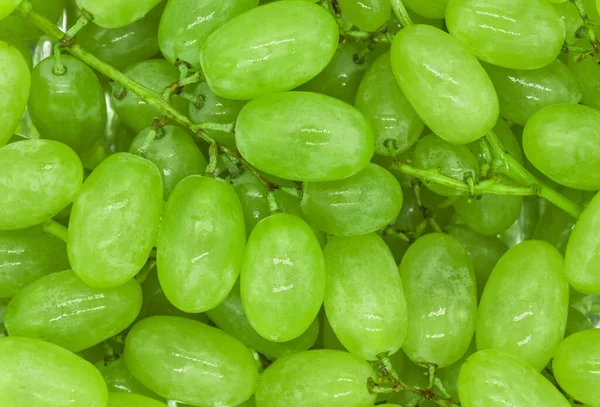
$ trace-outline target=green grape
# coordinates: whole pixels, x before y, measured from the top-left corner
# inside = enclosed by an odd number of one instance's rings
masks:
[[[502,67],[517,69],[537,69],[548,65],[554,61],[561,51],[566,34],[565,24],[552,6],[546,0],[530,0],[526,2],[519,0],[450,0],[446,12],[446,22],[449,32],[480,60]]]
[[[6,144],[12,135],[13,131],[20,122],[22,116],[26,106],[29,95],[31,83],[31,75],[25,59],[16,47],[3,41],[0,41],[0,64],[3,68],[0,72],[0,93],[3,97],[0,100],[0,123],[2,123],[2,127],[0,131],[0,147]]]
[[[444,175],[462,181],[467,177],[471,177],[476,183],[479,176],[479,167],[477,159],[467,146],[452,144],[433,134],[430,134],[423,137],[418,141],[412,154],[413,162],[415,167],[424,169],[437,170]],[[426,185],[426,187],[437,194],[445,196],[451,196],[460,194],[460,192],[452,188],[431,183]]]
[[[478,350],[490,348],[501,349],[520,358],[541,372],[551,358],[552,353],[564,335],[568,313],[569,291],[562,257],[556,249],[546,242],[534,240],[530,240],[521,243],[508,250],[497,263],[485,287],[480,303],[476,332],[477,346]]]
[[[232,19],[214,31],[202,44],[200,58],[203,72],[210,87],[217,95],[231,99],[246,100],[276,92],[291,90],[313,78],[326,67],[336,51],[339,37],[338,27],[334,18],[323,8],[305,1],[277,2],[252,9]]]
[[[5,326],[10,335],[43,339],[73,352],[81,351],[115,335],[129,326],[136,318],[141,308],[142,300],[142,291],[138,284],[132,280],[118,287],[101,289],[89,287],[71,271],[67,270],[42,277],[25,287],[11,301],[5,313]]]
[[[10,35],[2,32],[0,28],[0,41],[3,41],[9,44],[14,46],[21,54],[25,59],[30,71],[33,69],[33,60],[31,51],[28,44],[21,40]]]
[[[365,73],[370,66],[372,60],[371,51],[363,57],[361,53],[365,48],[355,43],[347,42],[339,45],[338,49],[328,65],[319,74],[309,81],[298,87],[297,90],[321,93],[343,101],[353,105],[361,81]]]
[[[395,221],[388,226],[394,230],[401,233],[414,232],[424,221],[424,214],[419,206],[412,188],[407,189],[403,187],[403,206]],[[383,238],[395,258],[396,263],[400,263],[403,255],[411,244],[398,236],[383,234]]]
[[[346,351],[346,348],[341,343],[337,337],[327,317],[325,312],[321,312],[321,317],[322,323],[321,334],[322,332],[323,349]]]
[[[503,119],[499,119],[496,124],[493,130],[499,140],[507,153],[511,155],[516,160],[521,164],[523,164],[523,154],[520,140],[513,131]],[[480,163],[480,164],[486,161],[482,145],[483,139],[469,144],[468,146],[472,152],[476,155]]]
[[[83,179],[83,170],[81,162],[74,151],[64,144],[49,140],[27,140],[13,143],[0,148],[0,189],[2,193],[0,197],[0,230],[8,230],[26,228],[47,221],[71,203],[80,190]]]
[[[433,132],[448,142],[459,144],[465,144],[479,139],[495,126],[499,112],[497,95],[490,79],[475,57],[470,54],[457,40],[440,29],[427,25],[412,25],[401,30],[394,39],[391,50],[391,64],[396,79],[407,99],[424,122]]]
[[[580,402],[593,405],[597,405],[600,398],[600,381],[598,377],[598,371],[597,367],[600,362],[600,329],[590,329],[576,333],[563,340],[555,351],[552,366],[554,376],[561,388]]]
[[[169,197],[175,187],[181,180],[190,175],[198,174],[202,174],[206,168],[207,164],[205,157],[194,142],[192,138],[186,131],[179,127],[175,126],[165,126],[160,130],[159,137],[152,142],[145,152],[144,157],[155,164],[158,168],[162,176],[164,195],[165,199]],[[138,134],[131,144],[129,151],[134,154],[144,143],[150,129],[149,127]]]
[[[194,66],[198,66],[200,56],[198,50],[213,31],[234,17],[258,5],[258,0],[211,0],[200,2],[193,0],[169,0],[161,18],[158,33],[158,39],[161,52],[169,62],[174,63],[178,60],[184,61]]]
[[[445,14],[446,8],[449,0],[404,0],[403,2],[408,9],[421,16],[426,17],[430,19],[445,19]]]
[[[37,339],[14,337],[2,337],[0,341],[0,405],[15,407],[62,407],[66,406],[75,407],[105,407],[107,403],[108,392],[101,375],[89,362],[58,346]]]
[[[0,232],[0,298],[12,298],[25,286],[41,277],[53,272],[68,269],[69,267],[65,243],[58,239],[44,233],[40,226],[26,229]]]
[[[304,183],[301,206],[306,219],[311,223],[328,234],[346,236],[360,235],[373,232],[385,226],[395,219],[402,207],[402,190],[396,178],[387,170],[375,164],[369,163],[363,170],[345,179],[336,181]]]
[[[161,228],[157,243],[157,267],[160,283],[166,296],[173,305],[186,312],[193,313],[203,312],[215,307],[225,299],[239,276],[246,237],[242,208],[233,188],[228,182],[222,179],[193,175],[184,179],[176,186],[167,203],[162,217]]]
[[[249,162],[262,171],[285,179],[316,182],[337,180],[349,177],[365,167],[373,155],[374,143],[373,132],[366,118],[354,107],[336,99],[321,94],[306,92],[285,92],[268,95],[252,101],[245,105],[238,117],[236,128],[236,141],[240,152]]]
[[[544,108],[532,116],[525,127],[523,135],[523,145],[525,153],[533,165],[549,178],[562,185],[577,189],[588,190],[600,190],[600,172],[596,171],[600,164],[600,111],[586,106],[569,104],[559,104]]]
[[[247,400],[254,392],[258,378],[258,370],[252,353],[238,340],[217,329],[202,323],[184,318],[165,316],[154,316],[143,320],[134,325],[126,338],[125,347],[125,360],[127,367],[136,379],[151,390],[166,398],[198,406],[235,406]]]
[[[577,36],[577,32],[584,23],[574,3],[567,1],[563,1],[561,2],[553,2],[552,5],[565,24],[566,30],[566,36],[565,41],[569,44],[574,44],[580,40]]]
[[[339,0],[338,3],[340,9],[347,19],[360,30],[369,32],[373,32],[384,26],[391,17],[391,9],[389,0]]]
[[[484,67],[493,82],[498,94],[500,106],[500,114],[505,118],[517,124],[524,125],[533,114],[545,107],[555,104],[566,103],[577,104],[581,100],[582,92],[576,77],[561,61],[555,60],[551,64],[538,69],[529,70],[517,69],[509,69],[485,64]]]
[[[106,28],[93,24],[86,25],[77,35],[77,42],[88,51],[103,61],[117,68],[122,69],[132,64],[151,58],[159,53],[159,48],[157,36],[158,26],[164,7],[164,3],[155,8],[142,18],[130,24],[120,28]]]
[[[508,250],[508,246],[495,236],[483,236],[465,225],[453,225],[445,227],[448,234],[458,240],[464,248],[472,261],[476,278],[478,298],[480,298],[484,288],[493,269],[503,254]]]
[[[385,53],[376,60],[365,75],[358,89],[355,105],[367,118],[373,127],[375,134],[375,153],[383,155],[394,155],[405,152],[416,143],[424,128],[424,123],[414,110],[397,83],[392,70],[389,53]]]
[[[142,18],[154,8],[162,0],[77,0],[77,4],[80,9],[85,9],[93,15],[93,23],[105,28],[118,28],[126,26]]]
[[[166,87],[179,80],[179,74],[177,69],[167,61],[162,59],[151,59],[136,63],[128,67],[122,72],[135,81],[148,88],[156,92],[161,93]],[[111,100],[118,115],[127,126],[137,134],[152,124],[154,120],[160,116],[160,112],[156,109],[140,99],[137,95],[130,91],[125,91],[124,98],[111,92]],[[188,102],[178,95],[172,96],[172,104],[175,109],[182,113],[186,113],[188,109]]]
[[[80,154],[90,149],[96,141],[104,137],[107,115],[104,92],[100,83],[92,69],[84,63],[74,57],[67,55],[62,55],[61,60],[66,70],[65,74],[59,75],[53,72],[56,62],[53,56],[45,59],[36,65],[32,73],[31,92],[28,105],[28,110],[34,125],[38,130],[43,138],[52,139],[66,144]]]
[[[189,116],[194,123],[198,123],[207,122],[223,124],[230,124],[235,122],[245,102],[223,98],[215,94],[210,88],[206,82],[201,82],[194,87],[189,93],[200,98],[199,104],[189,103]],[[219,143],[231,148],[235,148],[235,137],[233,133],[207,129],[205,132]]]
[[[4,19],[5,18],[13,12],[17,7],[20,4],[21,0],[3,0],[2,4],[0,4],[0,20]]]
[[[570,407],[569,403],[561,394],[558,389],[543,376],[530,366],[516,357],[495,349],[487,349],[474,354],[464,363],[459,376],[459,393],[462,407],[503,407],[507,406],[522,407],[542,406],[547,407]]]
[[[153,398],[154,399],[161,399],[158,395],[149,390],[136,380],[126,366],[123,357],[110,362],[106,362],[103,360],[94,364],[103,377],[109,392],[117,392],[134,393]]]
[[[266,339],[276,342],[286,342],[298,337],[307,330],[317,315],[322,304],[325,288],[325,265],[319,243],[311,229],[300,217],[284,213],[280,213],[264,219],[256,225],[248,240],[244,255],[240,280],[241,296],[247,317],[254,329]]]
[[[540,219],[534,231],[533,238],[546,241],[556,247],[564,256],[568,242],[576,221],[573,217],[554,205],[549,205],[545,210]],[[559,191],[568,198],[577,203],[581,203],[583,197],[582,191],[564,189]]]
[[[565,333],[565,337],[570,336],[578,332],[594,328],[592,323],[589,318],[585,315],[578,309],[570,305],[569,309],[566,328]]]
[[[71,265],[75,274],[87,284],[94,287],[113,287],[123,284],[132,278],[144,265],[155,243],[162,209],[162,198],[163,190],[161,176],[156,166],[149,161],[129,153],[117,153],[104,160],[91,174],[87,179],[80,194],[73,205],[69,222],[67,248]]]
[[[407,326],[407,307],[402,284],[393,256],[381,238],[374,233],[361,236],[351,237],[331,237],[325,247],[324,254],[327,273],[327,280],[324,304],[328,320],[343,346],[352,353],[366,360],[376,360],[378,355],[384,353],[392,354],[398,351],[402,345],[406,336]]]
[[[132,393],[114,392],[109,394],[108,399],[108,403],[107,407],[167,407],[167,405],[158,401],[152,399],[142,395]]]
[[[600,295],[600,276],[598,272],[598,267],[600,248],[600,195],[596,195],[589,204],[580,216],[576,223],[566,248],[565,261],[567,275],[570,285],[579,292],[586,294]]]
[[[221,329],[228,334],[238,339],[248,347],[255,350],[270,359],[276,359],[291,353],[299,352],[309,349],[315,342],[319,333],[319,324],[316,318],[305,332],[298,337],[290,341],[284,342],[273,342],[264,338],[257,333],[248,320],[243,307],[240,292],[240,286],[237,282],[225,300],[214,309],[207,311],[207,314],[217,327]]]
[[[34,42],[44,33],[27,19],[16,12],[0,21],[0,36],[8,35],[25,42]],[[66,0],[30,0],[33,9],[39,14],[54,23],[59,21],[59,18],[63,15],[63,11],[65,7]]]
[[[568,60],[568,66],[578,79],[582,89],[583,95],[581,103],[596,109],[600,109],[600,68],[591,58],[587,58],[582,61],[578,62],[575,60],[577,53],[570,53]]]
[[[371,407],[375,400],[375,395],[369,392],[366,384],[369,377],[374,376],[375,373],[369,364],[355,356],[345,352],[333,350],[313,350],[289,355],[279,359],[265,370],[261,377],[255,394],[257,407],[313,407],[317,406],[340,407]]]
[[[541,213],[541,207],[543,200],[537,196],[524,196],[523,203],[519,216],[513,225],[503,232],[498,234],[499,238],[510,247],[512,247],[521,242],[532,238],[536,227],[539,221]]]
[[[453,364],[463,356],[470,344],[475,326],[477,307],[477,296],[475,276],[472,263],[465,250],[457,240],[447,235],[439,233],[432,233],[419,238],[407,251],[399,267],[408,307],[408,328],[407,335],[403,348],[405,353],[414,361],[420,363],[433,363],[440,367],[444,367]]]
[[[83,152],[80,156],[83,166],[85,170],[91,171],[97,167],[104,159],[108,157],[109,153],[104,138],[104,136],[96,141],[88,150]],[[68,215],[64,217],[68,217]]]

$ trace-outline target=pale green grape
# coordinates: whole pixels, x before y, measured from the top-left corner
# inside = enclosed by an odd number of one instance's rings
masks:
[[[115,392],[109,394],[107,407],[167,407],[167,405],[158,401],[152,399],[142,395],[131,393]]]
[[[13,12],[21,2],[21,0],[3,0],[1,4],[0,5],[0,20],[4,19],[5,18]]]
[[[20,39],[13,36],[12,34],[2,33],[2,30],[0,28],[0,40],[12,45],[19,50],[21,54],[25,59],[30,71],[33,69],[33,60],[31,51],[28,44]]]
[[[240,280],[241,296],[247,317],[254,329],[263,337],[275,342],[286,342],[298,337],[307,330],[317,315],[323,300],[325,288],[325,266],[319,242],[306,222],[296,216],[283,213],[268,217],[257,224],[249,237],[244,255]]]
[[[8,35],[28,43],[37,41],[43,32],[38,28],[27,18],[16,12],[0,20],[0,35],[4,36]],[[33,10],[53,23],[57,23],[62,15],[65,7],[66,0],[30,0]]]
[[[0,341],[0,405],[14,407],[98,407],[106,407],[108,394],[106,386],[99,372],[89,362],[60,347],[38,339],[14,337],[2,337]]]
[[[569,69],[573,72],[578,79],[583,92],[583,96],[581,102],[585,105],[592,107],[596,109],[600,109],[600,66],[594,63],[591,58],[587,58],[577,63],[575,60],[576,53],[570,53],[568,60]]]
[[[10,298],[14,296],[25,286],[43,276],[53,272],[68,269],[69,267],[65,243],[54,237],[44,233],[40,226],[26,229],[0,232],[0,298]]]
[[[407,335],[403,348],[405,353],[415,362],[432,363],[442,367],[452,364],[463,356],[470,344],[475,326],[477,307],[477,294],[475,276],[472,263],[465,250],[457,240],[447,235],[439,233],[433,233],[421,237],[409,247],[399,267],[408,307],[408,328]]]
[[[582,92],[576,77],[564,64],[556,60],[548,65],[538,69],[529,70],[519,69],[508,69],[486,64],[484,66],[496,89],[500,105],[500,114],[505,118],[517,124],[524,125],[532,115],[543,108],[554,104],[565,103],[578,104],[582,97]]]
[[[446,23],[450,34],[456,38],[479,59],[497,66],[516,69],[532,69],[541,68],[552,63],[561,51],[566,34],[565,24],[552,6],[546,0],[531,0],[524,2],[520,0],[450,0],[446,12]]]
[[[445,18],[445,13],[447,5],[449,0],[402,0],[408,9],[421,16],[426,17],[432,19],[441,19]]]
[[[236,128],[236,141],[241,154],[258,169],[285,179],[307,181],[330,181],[346,178],[358,172],[366,166],[373,154],[374,144],[373,132],[366,118],[355,108],[341,101],[321,94],[306,92],[285,92],[268,95],[252,101],[245,105],[238,117]]]
[[[383,155],[393,155],[407,151],[417,141],[423,130],[424,124],[411,105],[398,85],[393,73],[389,53],[385,53],[378,58],[369,69],[361,82],[356,95],[355,105],[367,118],[373,127],[375,134],[375,153]]]
[[[245,313],[242,303],[239,284],[236,284],[225,300],[214,309],[207,311],[207,315],[214,324],[225,332],[238,339],[250,348],[255,350],[270,359],[276,359],[288,354],[306,350],[310,348],[315,342],[319,333],[319,324],[316,318],[305,332],[298,337],[288,342],[273,342],[264,338],[257,333],[248,320]]]
[[[365,168],[356,174],[343,180],[324,182],[304,183],[301,206],[306,219],[312,224],[329,234],[345,236],[360,235],[373,232],[385,226],[395,219],[402,207],[402,190],[396,178],[387,170],[375,164],[369,163]]]
[[[533,165],[549,178],[562,185],[577,189],[588,190],[600,190],[600,174],[597,170],[600,166],[600,111],[582,105],[564,104],[559,104],[544,108],[532,116],[525,127],[523,135],[523,145],[525,153]]]
[[[158,34],[158,38],[161,52],[169,62],[174,63],[177,59],[187,62],[193,66],[199,65],[199,49],[207,38],[214,30],[234,17],[258,5],[258,0],[211,0],[199,2],[194,0],[169,0],[161,17]]]
[[[325,247],[324,254],[327,273],[327,281],[324,302],[327,318],[340,341],[350,352],[367,360],[375,360],[380,353],[394,354],[402,345],[406,336],[407,326],[407,307],[402,284],[393,256],[381,238],[374,233],[361,236],[351,237],[331,237]]]
[[[314,407],[318,406],[339,407],[371,407],[375,401],[375,395],[369,392],[366,384],[368,378],[376,375],[369,364],[355,356],[345,352],[333,350],[312,350],[286,356],[278,360],[266,369],[261,376],[256,392],[256,407]]]
[[[129,153],[117,153],[104,160],[91,174],[87,179],[80,194],[75,201],[71,212],[67,245],[70,262],[74,272],[87,284],[96,287],[113,287],[123,284],[132,278],[142,267],[148,258],[156,240],[162,206],[162,197],[163,191],[161,175],[155,165],[143,158]]]
[[[503,407],[507,406],[524,407],[542,406],[547,407],[570,407],[569,403],[561,394],[557,388],[533,368],[516,357],[496,349],[488,349],[475,353],[462,366],[459,377],[459,392],[462,407]]]
[[[117,28],[126,26],[142,18],[156,6],[162,0],[77,0],[77,4],[81,9],[85,9],[93,15],[93,23],[106,28]]]
[[[224,300],[239,276],[246,237],[242,208],[233,188],[228,182],[222,179],[193,175],[184,179],[176,186],[167,203],[162,217],[161,228],[157,244],[157,264],[158,276],[165,295],[176,307],[186,312],[196,313],[206,311],[215,307]]]
[[[516,356],[541,371],[551,359],[552,353],[564,335],[568,313],[569,289],[564,269],[564,264],[561,254],[553,247],[544,241],[530,240],[521,243],[508,250],[497,263],[485,287],[480,303],[476,332],[477,346],[478,350],[490,348],[500,349]]]
[[[26,106],[29,95],[31,83],[31,75],[25,59],[17,48],[3,41],[0,41],[0,64],[3,68],[0,72],[0,107],[0,122],[2,126],[0,130],[0,146],[5,145],[20,121]]]
[[[198,406],[235,406],[247,400],[254,392],[258,378],[258,370],[252,353],[238,340],[217,329],[202,323],[184,318],[165,316],[154,316],[143,320],[134,325],[126,338],[125,347],[125,361],[128,369],[142,384],[163,397]]]
[[[133,279],[118,287],[101,289],[89,287],[72,272],[68,270],[41,277],[20,291],[11,301],[5,313],[5,326],[10,335],[43,339],[73,352],[81,351],[115,335],[129,326],[137,316],[142,306],[142,290]]]
[[[161,173],[163,181],[163,187],[165,199],[167,199],[177,184],[187,176],[197,174],[203,173],[206,168],[207,164],[206,160],[192,138],[186,131],[179,127],[175,126],[165,126],[160,130],[159,137],[152,142],[145,152],[144,157],[155,164]],[[143,145],[150,128],[148,128],[138,134],[131,144],[129,151],[134,153]]]
[[[55,141],[38,139],[15,142],[0,148],[0,216],[0,230],[9,230],[25,228],[47,221],[66,207],[74,199],[81,189],[83,178],[83,168],[80,160],[74,151],[66,145]]]
[[[561,388],[580,402],[591,404],[592,406],[597,405],[600,398],[600,382],[597,372],[597,368],[600,363],[600,329],[589,329],[572,335],[561,342],[554,354],[554,358],[552,365],[554,375]]]
[[[467,146],[452,144],[433,134],[430,134],[421,138],[417,143],[412,154],[413,163],[415,167],[424,169],[437,170],[444,175],[462,181],[468,176],[477,182],[479,175],[479,167],[477,159]],[[434,183],[425,184],[429,190],[441,195],[448,196],[458,195],[462,193],[449,187],[438,185]]]
[[[360,30],[370,32],[376,31],[386,23],[391,17],[391,9],[389,0],[338,0],[338,4],[341,11],[348,20]]]
[[[136,380],[126,366],[123,358],[120,358],[111,362],[106,362],[102,360],[95,365],[98,370],[102,375],[107,386],[109,392],[119,392],[134,393],[157,399],[161,397],[149,390]]]
[[[459,241],[466,251],[472,261],[477,285],[478,298],[480,298],[489,277],[498,261],[504,253],[508,250],[508,246],[495,236],[483,236],[465,225],[450,225],[445,228],[449,235]]]
[[[431,130],[446,141],[457,144],[464,144],[477,140],[493,128],[497,121],[499,112],[497,95],[490,79],[475,57],[468,52],[457,40],[443,31],[429,25],[412,25],[398,32],[393,42],[391,52],[391,62],[394,75],[406,97],[420,117]]]
[[[600,195],[596,195],[580,216],[576,223],[567,245],[565,257],[566,272],[570,285],[579,292],[586,294],[600,295],[600,275],[598,271],[600,259]]]
[[[246,100],[276,92],[290,90],[310,80],[325,68],[335,53],[339,37],[339,33],[336,21],[325,9],[306,1],[284,1],[261,6],[250,10],[232,19],[214,31],[202,44],[200,58],[203,72],[210,87],[217,95],[232,99]]]

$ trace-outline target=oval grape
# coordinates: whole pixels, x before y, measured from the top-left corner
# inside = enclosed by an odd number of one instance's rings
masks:
[[[406,6],[410,10],[419,15],[431,19],[445,19],[445,14],[446,8],[449,0],[403,0],[403,2]]]
[[[391,14],[391,9],[389,0],[339,0],[338,5],[345,18],[362,31],[372,32],[376,31],[389,21]]]
[[[93,23],[105,28],[117,28],[126,26],[142,18],[156,6],[160,3],[161,0],[77,0],[78,7],[86,10],[93,15]]]

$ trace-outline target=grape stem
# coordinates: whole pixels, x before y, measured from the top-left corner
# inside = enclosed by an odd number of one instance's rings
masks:
[[[594,23],[589,17],[582,0],[570,0],[576,7],[584,23],[585,31],[587,32],[588,40],[592,45],[594,49],[594,54],[593,56],[596,63],[599,63],[600,57],[600,44],[597,39],[594,30]]]
[[[413,24],[413,23],[404,5],[401,0],[390,0],[391,7],[398,20],[403,28]]]
[[[62,241],[66,243],[68,235],[68,229],[61,224],[53,220],[50,220],[43,224],[43,231],[48,234],[57,238]]]

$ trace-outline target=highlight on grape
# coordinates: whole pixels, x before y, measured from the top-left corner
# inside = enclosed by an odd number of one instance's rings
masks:
[[[0,0],[0,407],[600,407],[600,19],[600,0]]]

